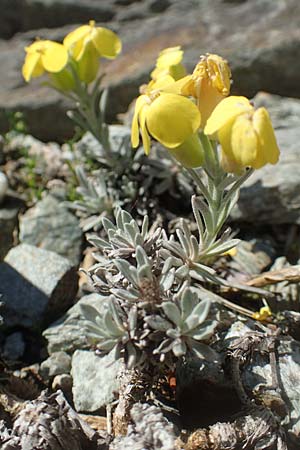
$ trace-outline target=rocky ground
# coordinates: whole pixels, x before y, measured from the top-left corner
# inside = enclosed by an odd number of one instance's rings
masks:
[[[207,427],[207,442],[212,442],[218,421],[235,425],[233,416],[242,407],[239,403],[229,412],[222,408],[223,400],[206,398],[202,384],[197,394],[191,389],[206,377],[191,362],[193,375],[188,381],[185,371],[178,375],[181,417],[168,421],[155,406],[136,405],[132,413],[132,424],[128,436],[109,444],[105,414],[117,397],[119,364],[98,356],[88,347],[82,329],[79,304],[99,305],[99,294],[89,285],[87,277],[78,272],[79,267],[87,268],[94,262],[81,218],[70,209],[75,184],[68,162],[72,146],[65,143],[75,132],[65,113],[69,106],[55,93],[36,81],[28,85],[22,79],[20,70],[24,54],[23,48],[36,36],[59,40],[76,24],[93,19],[119,33],[124,45],[122,55],[105,67],[110,95],[108,114],[110,121],[120,120],[138,91],[138,86],[146,80],[158,53],[164,47],[181,44],[185,50],[185,63],[190,70],[201,53],[215,52],[227,58],[233,71],[233,92],[254,97],[254,104],[268,107],[281,151],[280,163],[255,172],[243,187],[238,204],[231,216],[232,226],[243,240],[238,253],[227,262],[232,280],[242,282],[254,279],[253,286],[266,283],[274,276],[271,291],[279,294],[280,305],[270,302],[275,311],[289,311],[291,341],[281,343],[278,359],[286,389],[285,406],[276,404],[267,418],[261,410],[253,423],[246,418],[242,428],[255,427],[265,421],[278,431],[277,447],[259,447],[279,449],[282,429],[275,420],[274,410],[288,408],[285,433],[290,435],[289,449],[299,448],[299,387],[300,371],[299,350],[300,200],[300,95],[299,79],[300,63],[300,3],[296,0],[115,0],[70,2],[66,0],[0,0],[0,111],[0,219],[0,290],[4,323],[0,335],[1,356],[0,367],[0,437],[4,450],[38,448],[65,449],[110,449],[133,448],[173,449],[183,417],[191,406],[201,411],[197,416],[192,411],[184,425],[188,430]],[[272,384],[271,364],[253,361],[255,375],[245,379],[249,389],[254,390],[262,382]],[[39,433],[35,448],[21,438],[31,429],[49,429],[49,416],[54,424],[48,434]],[[250,330],[244,322],[235,321],[224,340],[247,334]],[[186,450],[223,447],[201,447],[203,435],[193,435],[185,446]],[[217,367],[207,381],[223,386]],[[226,400],[226,394],[234,404],[235,395],[226,389],[214,395]],[[129,134],[126,124],[113,129],[116,136]],[[63,428],[67,430],[62,443],[55,440]],[[278,275],[264,275],[267,270],[280,270]],[[39,447],[42,438],[51,443],[48,447]],[[67,445],[69,430],[76,430]],[[77,146],[86,145],[85,135]],[[24,113],[22,118],[12,114],[17,111]],[[38,411],[38,420],[33,420],[34,411]],[[205,421],[205,414],[212,415]],[[283,268],[293,271],[287,274]],[[246,448],[254,448],[250,442]]]

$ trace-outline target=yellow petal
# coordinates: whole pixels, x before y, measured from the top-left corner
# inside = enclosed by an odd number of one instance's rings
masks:
[[[184,77],[169,85],[164,88],[164,92],[182,95],[189,96],[191,95],[190,84],[192,84],[192,75],[188,75]]]
[[[261,308],[260,308],[259,312],[254,312],[252,316],[255,319],[260,321],[264,321],[270,317],[272,316],[272,312],[269,306],[265,306]]]
[[[90,34],[91,30],[91,26],[87,25],[83,25],[71,32],[64,38],[63,45],[70,51],[73,58],[77,60],[82,50],[84,38]]]
[[[246,111],[252,111],[253,108],[248,99],[244,97],[240,96],[231,96],[226,98],[225,98],[216,106],[211,115],[208,119],[204,131],[204,133],[212,137],[218,131],[229,121]]]
[[[204,159],[203,147],[202,146],[197,132],[194,134],[189,136],[180,146],[170,149],[168,149],[171,154],[185,167],[190,168],[194,168],[202,166]]]
[[[148,98],[146,95],[142,95],[138,97],[136,101],[134,114],[132,122],[131,133],[131,143],[133,148],[137,148],[139,145],[139,115],[142,108],[148,102]]]
[[[173,47],[167,48],[161,51],[158,58],[157,57],[156,67],[162,69],[168,68],[168,67],[176,65],[180,63],[183,57],[183,51],[182,51],[180,46],[175,46],[177,47]]]
[[[252,117],[249,117],[246,113],[236,118],[232,127],[231,138],[232,153],[234,158],[238,165],[246,167],[246,166],[250,166],[255,168],[259,147],[257,136],[252,124]]]
[[[257,133],[261,149],[262,156],[264,161],[265,161],[263,165],[267,163],[276,164],[279,158],[279,150],[270,118],[268,112],[265,108],[259,108],[254,112],[253,117],[253,127],[256,132]]]
[[[46,71],[53,73],[60,72],[66,65],[68,61],[68,54],[66,48],[61,44],[54,42],[50,41],[41,56],[42,63]]]
[[[31,78],[41,76],[44,72],[44,70],[43,66],[41,62],[41,55],[38,53],[33,53],[27,53],[24,64],[22,68],[22,74],[26,82],[29,82]]]
[[[98,27],[93,30],[92,35],[92,40],[95,47],[98,52],[99,56],[103,56],[103,57],[112,59],[116,57],[120,52],[122,47],[122,43],[117,34],[110,30],[102,27]]]
[[[208,79],[203,79],[201,83],[200,90],[200,96],[197,102],[197,104],[201,114],[201,128],[204,129],[208,119],[211,115],[213,111],[216,107],[225,97],[210,83]]]
[[[169,93],[169,89],[172,90],[172,87],[175,83],[174,79],[168,74],[164,74],[166,75],[160,77],[156,80],[151,80],[148,85],[146,90],[149,94],[152,91],[159,90],[163,90],[164,92],[168,91]]]
[[[195,104],[191,100],[179,95],[166,93],[162,93],[159,97],[154,100],[147,111],[147,127],[151,135],[160,142],[167,147],[172,148],[176,147],[183,143],[190,135],[195,133],[199,127],[201,118],[199,111]]]

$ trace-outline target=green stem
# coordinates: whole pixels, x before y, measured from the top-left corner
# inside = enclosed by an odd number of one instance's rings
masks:
[[[74,94],[76,95],[76,99],[78,103],[78,107],[77,112],[79,113],[83,120],[87,130],[90,131],[101,145],[105,154],[105,158],[108,165],[114,166],[116,162],[112,155],[111,148],[106,127],[97,101],[98,97],[98,89],[94,89],[91,94],[88,91],[88,86],[79,79],[76,69],[71,64],[71,69],[75,83]]]
[[[205,157],[205,165],[203,169],[206,176],[206,183],[200,176],[198,172],[194,169],[187,169],[194,180],[199,190],[202,194],[208,207],[198,202],[198,207],[199,213],[202,217],[206,227],[205,231],[198,226],[199,235],[201,242],[201,249],[200,251],[201,257],[198,262],[203,261],[212,246],[217,243],[219,233],[228,218],[232,208],[230,202],[234,201],[234,195],[249,176],[253,173],[253,169],[249,170],[239,178],[234,177],[230,174],[224,173],[220,163],[216,149],[211,141],[203,133],[199,135],[204,149]],[[199,222],[199,216],[197,222]]]

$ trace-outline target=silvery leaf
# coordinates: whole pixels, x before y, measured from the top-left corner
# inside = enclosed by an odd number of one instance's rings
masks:
[[[140,246],[137,246],[136,251],[136,259],[139,266],[148,265],[149,267],[150,263],[149,258],[148,258],[146,253],[144,249]]]
[[[96,318],[99,314],[99,311],[94,307],[90,305],[82,303],[82,304],[79,305],[81,315],[87,320],[92,321],[90,322],[96,323]]]
[[[114,319],[114,320],[119,328],[122,329],[124,328],[122,319],[119,315],[119,312],[116,304],[113,297],[111,297],[111,301],[109,303],[109,310],[111,313]]]
[[[123,335],[124,333],[124,327],[120,328],[113,319],[113,318],[110,311],[106,311],[106,312],[103,319],[104,324],[111,335],[119,337]]]
[[[104,228],[107,234],[108,234],[109,230],[111,230],[116,231],[116,227],[115,226],[108,218],[104,217],[103,217],[102,221],[103,225]]]
[[[177,340],[173,345],[172,350],[174,354],[176,357],[180,357],[186,354],[187,349],[186,344],[181,340]]]
[[[189,268],[185,265],[183,265],[177,269],[175,274],[177,275],[175,276],[181,279],[183,279],[187,277],[189,273]]]
[[[212,256],[225,253],[226,252],[237,246],[240,242],[240,240],[238,239],[231,239],[231,240],[222,244],[218,245],[214,245],[212,249],[208,249],[207,253],[205,253],[209,256]]]
[[[211,305],[211,301],[208,299],[204,299],[199,303],[197,304],[193,310],[192,314],[198,316],[199,320],[199,324],[203,322],[207,317]]]
[[[113,347],[117,344],[117,340],[115,339],[105,339],[97,344],[97,347],[101,350],[105,351],[109,351],[113,349]]]
[[[165,314],[175,325],[180,326],[181,322],[181,314],[179,309],[175,303],[171,302],[167,301],[169,302],[163,302],[161,306]]]
[[[128,342],[126,345],[126,354],[127,352],[126,359],[126,363],[127,367],[129,370],[133,368],[136,364],[137,354],[136,348],[134,346],[131,342]]]
[[[186,256],[189,256],[190,254],[190,249],[188,240],[184,233],[179,229],[177,229],[176,232],[177,235],[181,245],[184,251]]]
[[[88,242],[92,244],[93,246],[101,248],[111,248],[111,244],[98,236],[93,234],[87,234],[86,239],[87,237]]]
[[[147,235],[149,226],[149,220],[147,215],[145,215],[143,219],[142,227],[141,232],[141,236],[142,234],[143,239],[145,239]]]
[[[137,301],[139,296],[139,292],[133,289],[129,289],[125,290],[126,289],[117,288],[119,289],[111,289],[110,292],[117,297],[125,300],[130,302]]]
[[[175,268],[173,268],[164,276],[163,277],[160,284],[161,284],[161,286],[164,291],[168,291],[172,286],[174,282],[175,276]]]
[[[135,331],[137,325],[138,311],[136,306],[133,306],[130,310],[128,316],[128,318],[129,330],[133,332],[134,331]]]
[[[144,320],[149,326],[155,330],[163,331],[167,331],[170,327],[171,326],[170,322],[163,318],[157,315],[153,315],[149,316],[146,316]]]
[[[196,340],[206,340],[210,338],[215,331],[215,329],[217,324],[214,320],[213,322],[209,323],[205,326],[204,324],[200,327],[202,328],[196,328],[188,333],[188,337],[189,336]]]
[[[197,298],[189,289],[185,289],[183,292],[182,297],[180,301],[180,303],[182,314],[182,320],[184,321],[189,317],[192,312],[194,308],[198,303],[198,299]]]
[[[174,339],[176,339],[180,337],[181,335],[181,331],[177,328],[170,328],[166,331],[166,335],[171,338]]]
[[[161,272],[162,274],[163,275],[169,272],[169,271],[173,266],[173,257],[171,256],[169,256],[165,261]]]

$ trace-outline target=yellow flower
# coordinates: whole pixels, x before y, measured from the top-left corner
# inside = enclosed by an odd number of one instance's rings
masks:
[[[142,140],[145,152],[148,155],[150,151],[150,135],[170,150],[180,146],[198,130],[201,120],[199,111],[195,104],[190,100],[182,96],[171,93],[164,93],[157,86],[163,87],[164,83],[163,79],[159,79],[157,83],[150,82],[148,86],[143,90],[143,94],[138,97],[136,101],[134,116],[132,123],[131,138],[133,149],[139,146],[139,131],[141,132]],[[194,141],[190,145],[195,146]],[[170,76],[166,79],[172,79]]]
[[[262,107],[255,110],[248,99],[244,97],[232,96],[223,100],[217,106],[211,115],[207,122],[204,132],[211,137],[217,137],[222,147],[222,165],[225,171],[229,172],[240,173],[245,167],[249,166],[255,169],[259,169],[268,163],[276,164],[279,158],[279,151],[270,118],[266,109]]]
[[[95,27],[95,21],[91,20],[88,25],[81,26],[70,33],[64,39],[63,43],[72,57],[77,63],[79,78],[88,84],[96,78],[99,67],[99,57],[104,57],[109,59],[113,59],[120,53],[122,45],[118,36],[111,30],[101,27]]]
[[[31,78],[38,77],[44,74],[45,71],[51,73],[58,73],[65,67],[68,61],[68,53],[63,45],[49,40],[38,40],[25,49],[26,53],[25,61],[22,70],[23,78],[28,82]]]
[[[157,59],[155,68],[151,74],[151,79],[156,80],[162,76],[169,75],[175,80],[179,80],[186,75],[186,71],[184,67],[181,62],[183,57],[183,52],[180,46],[173,47],[167,48],[161,51]]]
[[[206,54],[205,56],[201,56],[199,62],[196,66],[192,74],[185,77],[178,81],[178,85],[182,95],[191,96],[195,98],[201,114],[201,128],[205,128],[204,127],[208,118],[218,103],[230,94],[231,73],[227,61],[218,55],[210,54]]]
[[[270,317],[272,316],[272,314],[271,310],[269,306],[265,306],[261,308],[260,308],[259,312],[254,312],[252,316],[255,320],[264,321]]]

